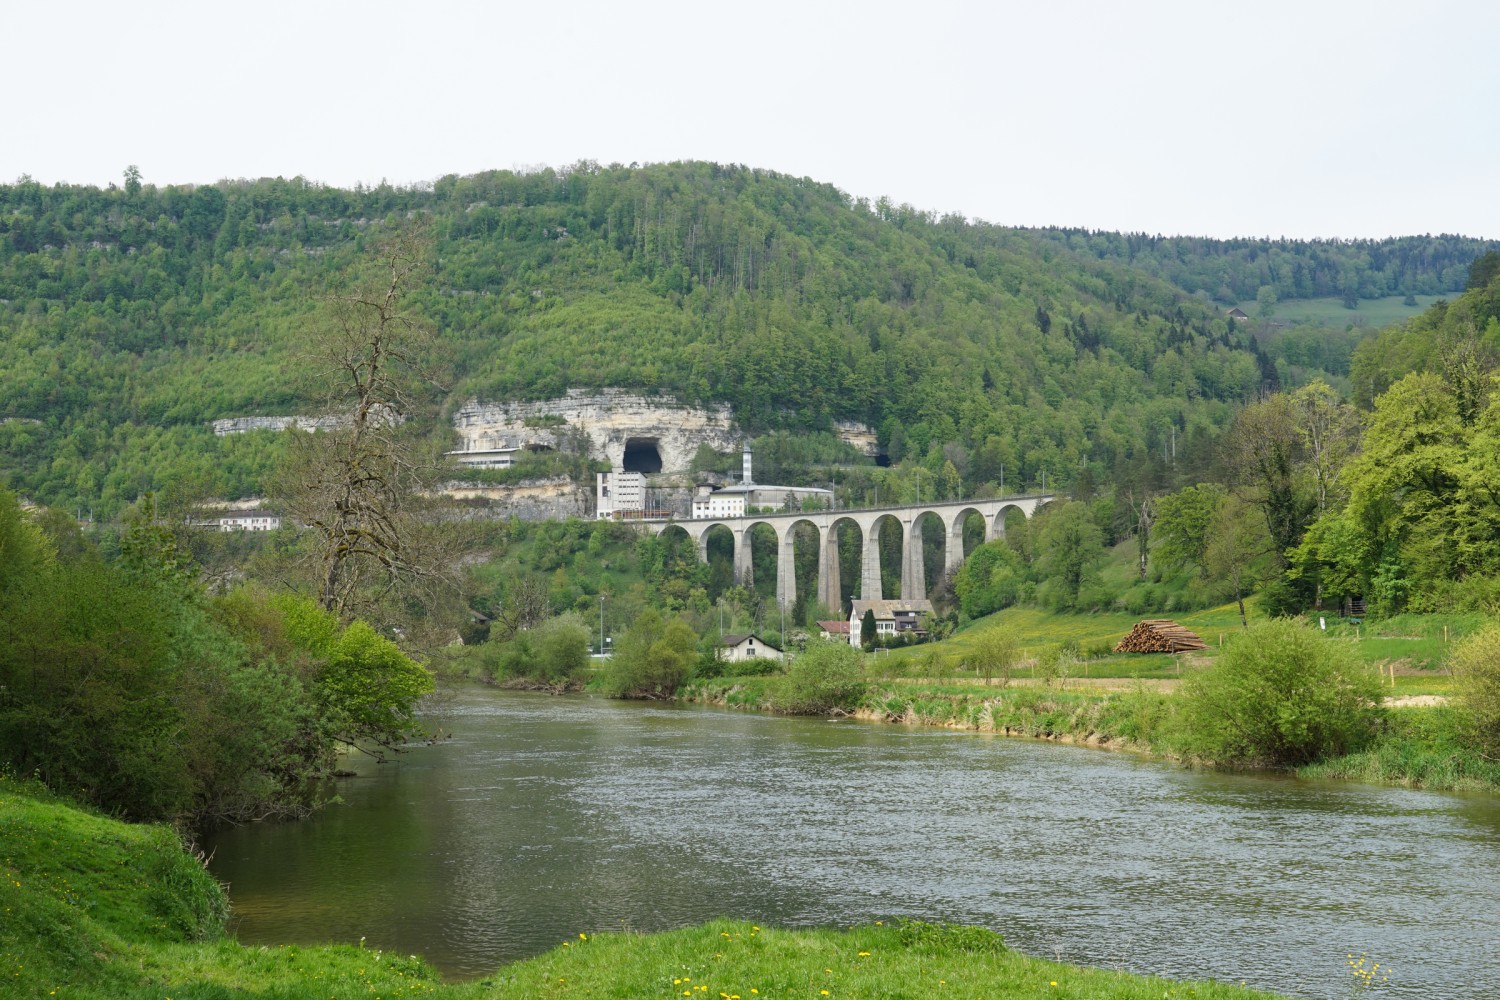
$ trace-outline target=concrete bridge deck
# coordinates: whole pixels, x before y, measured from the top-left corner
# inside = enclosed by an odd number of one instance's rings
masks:
[[[952,573],[963,563],[963,527],[970,514],[983,517],[985,542],[1004,535],[1006,517],[1013,509],[1029,519],[1040,506],[1057,499],[1055,493],[1017,496],[871,508],[746,515],[738,518],[640,520],[654,534],[680,529],[695,543],[700,561],[707,562],[708,533],[717,526],[727,529],[733,537],[735,580],[746,587],[754,583],[749,543],[751,531],[762,523],[772,528],[777,538],[777,600],[786,607],[796,602],[794,543],[796,526],[806,523],[816,530],[818,551],[817,600],[830,608],[841,608],[837,525],[846,521],[858,526],[862,541],[860,598],[883,599],[879,555],[879,523],[889,517],[901,526],[903,545],[900,598],[910,600],[926,598],[922,559],[924,518],[931,514],[941,523],[945,549],[944,572]]]

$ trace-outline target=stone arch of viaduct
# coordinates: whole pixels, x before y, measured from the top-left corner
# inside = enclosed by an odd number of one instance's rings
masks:
[[[682,529],[695,544],[700,561],[708,562],[708,532],[717,527],[727,528],[733,539],[735,580],[748,587],[752,581],[750,537],[753,528],[764,523],[775,531],[777,550],[777,600],[788,607],[795,603],[794,541],[796,525],[807,523],[817,531],[817,600],[833,609],[841,605],[841,586],[837,545],[837,525],[845,520],[858,526],[862,541],[860,593],[863,599],[882,599],[878,525],[885,518],[895,518],[902,530],[901,599],[914,600],[926,598],[922,561],[924,516],[932,513],[942,524],[946,572],[951,573],[963,563],[963,526],[971,513],[983,518],[985,542],[1004,536],[1006,516],[1014,509],[1029,519],[1039,507],[1053,500],[1055,495],[1034,495],[996,499],[956,501],[921,505],[864,509],[753,515],[740,518],[703,519],[645,522],[654,535],[669,529]]]

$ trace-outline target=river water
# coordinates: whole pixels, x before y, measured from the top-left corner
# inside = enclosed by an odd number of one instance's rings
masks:
[[[780,926],[848,925],[905,916],[991,926],[1021,951],[1067,961],[1176,977],[1229,979],[1310,998],[1347,995],[1346,954],[1364,952],[1392,970],[1386,996],[1489,999],[1500,995],[1500,800],[1271,776],[1211,774],[1127,755],[968,733],[474,690],[461,689],[437,721],[456,734],[448,742],[412,751],[395,764],[355,763],[360,776],[341,782],[343,802],[300,824],[255,824],[223,831],[210,842],[215,874],[230,885],[238,937],[246,944],[345,942],[422,955],[452,977],[477,976],[588,931],[673,929],[722,915]]]

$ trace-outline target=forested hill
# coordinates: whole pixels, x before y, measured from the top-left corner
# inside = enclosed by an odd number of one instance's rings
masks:
[[[1190,449],[1207,441],[1238,404],[1275,379],[1274,367],[1212,304],[1136,267],[1041,231],[1011,230],[850,198],[828,185],[740,167],[689,163],[447,177],[428,187],[342,190],[282,179],[185,187],[153,187],[131,172],[122,188],[48,187],[24,180],[0,191],[0,478],[38,501],[111,513],[143,492],[187,477],[215,494],[257,494],[278,444],[270,433],[215,440],[206,426],[215,417],[300,411],[295,356],[319,295],[377,234],[425,219],[437,266],[413,302],[438,330],[452,374],[449,399],[546,398],[570,388],[624,387],[730,404],[748,429],[817,430],[842,417],[875,424],[894,456],[955,465],[968,489],[1006,474],[1006,483],[1066,482],[1089,465],[1099,474],[1169,438]],[[446,441],[442,412],[424,415],[436,439]]]
[[[1464,291],[1472,262],[1488,251],[1500,249],[1500,243],[1455,235],[1398,237],[1354,240],[1218,239],[1046,228],[1033,232],[1070,249],[1102,259],[1126,263],[1140,272],[1161,277],[1189,292],[1206,294],[1225,306],[1255,299],[1262,288],[1271,288],[1278,300],[1338,297],[1352,310],[1360,300],[1389,296],[1440,295]]]

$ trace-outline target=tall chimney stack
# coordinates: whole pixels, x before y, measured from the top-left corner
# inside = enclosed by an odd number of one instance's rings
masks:
[[[744,441],[742,457],[742,485],[748,485],[752,484],[752,459],[750,443],[748,438]]]

